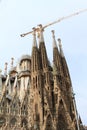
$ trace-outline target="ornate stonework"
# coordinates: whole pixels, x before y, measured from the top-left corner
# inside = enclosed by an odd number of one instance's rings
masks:
[[[69,72],[64,54],[61,46],[60,45],[61,40],[59,40],[59,49],[58,49],[54,34],[54,31],[52,31],[53,35],[53,65],[51,65],[48,59],[43,35],[43,31],[41,28],[41,32],[39,34],[39,48],[37,45],[35,36],[36,36],[34,31],[34,35],[32,51],[32,52],[31,56],[27,55],[23,55],[20,60],[20,61],[16,67],[13,67],[13,60],[12,62],[11,69],[7,75],[7,69],[4,76],[0,72],[0,130],[83,130],[83,126],[81,121],[82,120],[78,118],[78,113],[77,113],[75,101],[70,77]]]

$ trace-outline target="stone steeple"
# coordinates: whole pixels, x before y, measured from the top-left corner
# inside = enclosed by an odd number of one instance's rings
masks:
[[[36,39],[35,30],[33,33],[33,44],[32,51],[31,66],[31,82],[32,86],[31,89],[33,96],[33,104],[32,102],[33,115],[32,115],[34,119],[32,123],[33,123],[33,129],[40,129],[41,126],[42,128],[43,118],[43,112],[44,114],[43,109],[43,93],[44,83],[43,79],[42,66],[40,63],[41,63],[41,58],[38,47],[37,46]]]
[[[53,43],[53,65],[54,63],[57,68],[59,76],[60,74],[61,76],[63,72],[62,71],[61,64],[59,51],[57,45],[55,37],[54,30],[52,31]]]
[[[43,32],[44,31],[42,25],[38,26],[40,27],[39,38],[39,54],[41,59],[41,63],[43,78],[43,82],[44,80],[43,85],[44,85],[43,92],[43,98],[44,104],[43,102],[44,108],[43,113],[44,123],[44,127],[46,127],[45,129],[47,130],[48,128],[47,124],[46,124],[48,121],[47,119],[50,117],[50,120],[49,121],[52,122],[53,110],[53,81],[52,72],[52,68],[50,64],[49,63],[46,50],[44,39]],[[52,128],[51,126],[50,130]]]
[[[62,95],[63,93],[62,97],[64,96],[64,100],[63,97],[62,99],[65,105],[68,112],[67,115],[68,113],[67,117],[68,115],[70,121],[71,123],[73,119],[74,120],[77,122],[77,121],[76,117],[77,119],[76,115],[77,117],[76,112],[77,110],[76,109],[74,96],[72,86],[71,80],[68,68],[67,63],[65,58],[64,53],[62,48],[61,39],[58,39],[59,44],[59,48],[60,60],[62,68],[63,74],[63,80],[61,80],[62,82],[63,90],[62,91]],[[72,128],[72,126],[69,126],[68,124],[68,126]]]
[[[43,34],[44,30],[41,24],[37,25],[39,26],[39,43],[40,43],[44,42],[44,38]]]
[[[33,47],[37,47],[36,35],[35,28],[36,27],[31,28],[33,29]]]
[[[62,67],[63,72],[65,77],[66,77],[70,78],[69,73],[69,72],[66,60],[64,54],[62,47],[61,39],[60,38],[58,39],[59,45],[59,50],[60,56]]]
[[[61,57],[64,57],[63,49],[62,48],[61,39],[60,38],[58,39],[59,45],[59,49]]]
[[[55,34],[54,30],[50,31],[52,32],[53,42],[53,48],[57,48],[57,44],[55,38]]]
[[[39,35],[39,51],[41,58],[42,69],[49,67],[48,66],[48,59],[46,49],[44,40],[43,31],[44,31],[42,25],[39,25],[40,30]]]
[[[5,64],[5,75],[0,74],[0,88],[5,90],[1,92],[0,101],[0,129],[7,130],[17,129],[23,130],[21,129],[30,130],[80,130],[80,126],[82,123],[80,119],[78,120],[78,115],[76,108],[75,100],[73,92],[72,87],[71,81],[67,64],[63,51],[61,43],[61,39],[58,39],[59,45],[59,49],[58,49],[55,37],[55,34],[53,30],[52,32],[53,44],[53,67],[50,63],[48,59],[43,33],[44,29],[41,24],[40,26],[39,24],[39,28],[33,28],[33,39],[32,52],[31,56],[27,55],[23,55],[20,60],[19,64],[20,72],[17,68],[17,66],[13,68],[13,61],[12,64],[12,70],[11,68],[9,75],[7,72],[7,64]],[[39,34],[39,47],[38,47],[36,39],[36,34],[37,30]],[[15,93],[15,95],[13,89],[15,88],[16,89]],[[10,93],[6,90],[11,90],[11,92]],[[82,126],[81,130],[83,130]]]
[[[32,54],[31,62],[32,66],[31,65],[32,72],[34,72],[40,69],[40,65],[39,56],[39,51],[37,46],[36,35],[35,29],[33,27],[33,41]]]

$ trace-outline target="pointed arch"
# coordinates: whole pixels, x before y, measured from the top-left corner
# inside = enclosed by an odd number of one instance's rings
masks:
[[[52,119],[50,113],[47,117],[46,124],[46,129],[44,130],[53,130],[52,121]]]
[[[28,123],[28,122],[24,117],[21,122],[21,126],[23,127],[24,125],[26,127]]]
[[[58,129],[59,130],[67,130],[67,123],[65,118],[63,114],[59,114],[58,119],[58,127],[57,125]]]
[[[0,127],[4,124],[6,123],[6,119],[4,117],[0,117]]]
[[[62,98],[59,102],[60,105],[64,105],[63,104]]]
[[[17,121],[15,117],[13,117],[10,122],[10,124],[14,126],[15,125]]]
[[[64,106],[62,98],[59,102],[59,106],[58,111],[59,115],[58,113],[58,118],[57,129],[60,130],[67,130],[68,122],[67,124],[66,113]]]

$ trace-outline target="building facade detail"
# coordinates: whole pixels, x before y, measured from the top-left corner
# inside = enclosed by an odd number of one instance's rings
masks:
[[[53,44],[53,65],[51,65],[50,61],[49,61],[46,48],[43,34],[44,30],[42,29],[41,25],[39,25],[40,29],[39,36],[39,44],[37,45],[35,28],[33,28],[33,43],[31,56],[27,55],[23,55],[20,60],[18,64],[14,68],[13,61],[14,60],[12,57],[11,68],[10,70],[7,74],[7,63],[5,69],[5,74],[3,75],[0,69],[0,130],[84,130],[81,120],[78,116],[75,100],[72,85],[68,68],[67,64],[62,47],[61,40],[62,39],[58,39],[59,45],[57,45],[57,42],[55,38],[55,34],[53,30],[52,32]]]

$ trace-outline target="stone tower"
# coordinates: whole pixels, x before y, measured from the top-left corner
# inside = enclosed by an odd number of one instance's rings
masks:
[[[54,31],[52,29],[53,49],[53,64],[52,66],[48,58],[43,34],[44,30],[43,31],[42,25],[39,25],[39,43],[37,44],[35,27],[34,29],[33,27],[33,41],[32,52],[31,56],[27,55],[23,55],[20,60],[17,66],[13,67],[13,63],[10,70],[8,74],[6,69],[5,75],[2,75],[0,70],[0,130],[84,130],[82,125],[81,118],[78,118],[78,115],[75,102],[72,85],[66,60],[63,51],[61,41],[61,39],[58,39],[59,46],[57,44]]]

